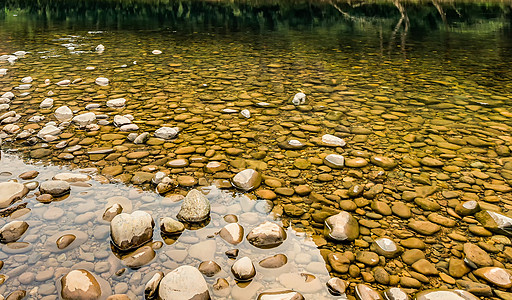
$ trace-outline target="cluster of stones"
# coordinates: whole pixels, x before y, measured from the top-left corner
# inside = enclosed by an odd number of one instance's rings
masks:
[[[38,98],[23,91],[38,83],[36,79],[22,77],[18,96],[6,89],[0,100],[2,139],[21,145],[33,159],[48,158],[77,165],[93,160],[105,179],[143,185],[156,184],[157,191],[164,195],[176,187],[187,188],[213,183],[222,188],[237,188],[273,202],[273,214],[283,217],[284,224],[311,233],[322,252],[332,275],[352,281],[349,287],[360,295],[372,294],[361,282],[383,291],[396,286],[412,289],[446,288],[453,297],[470,297],[454,289],[460,288],[482,297],[508,297],[506,285],[491,274],[507,279],[511,248],[508,211],[512,202],[509,197],[512,165],[510,158],[510,126],[506,123],[512,114],[501,106],[510,98],[491,95],[482,101],[458,96],[453,104],[435,98],[440,95],[418,97],[400,89],[398,98],[413,106],[404,106],[390,93],[346,86],[335,80],[328,82],[313,78],[307,85],[311,92],[296,94],[282,86],[271,91],[256,88],[271,85],[271,80],[259,82],[254,91],[231,97],[232,91],[216,81],[233,82],[237,77],[224,75],[189,91],[168,89],[151,89],[145,105],[122,101],[129,94],[119,89],[109,95],[98,93],[84,109],[76,105],[53,107],[75,98],[64,96],[73,86],[84,87],[87,93],[97,93],[90,86],[96,84],[100,92],[111,91],[116,82],[105,78],[65,80],[38,86],[46,93]],[[23,102],[37,99],[42,111],[26,110]],[[461,108],[485,114],[478,120],[458,112]],[[144,117],[137,109],[161,108],[151,117]],[[267,69],[286,71],[282,64],[268,64]],[[272,83],[288,79],[272,72]],[[177,74],[186,68],[181,64],[171,64]],[[120,129],[127,125],[142,132],[128,132]],[[147,97],[134,87],[133,97]],[[180,226],[166,218],[168,229]],[[428,84],[425,91],[434,91]],[[234,113],[243,115],[237,120]],[[438,291],[436,295],[449,295]]]

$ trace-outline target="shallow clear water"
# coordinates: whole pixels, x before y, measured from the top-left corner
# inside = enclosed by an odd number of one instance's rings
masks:
[[[325,286],[331,266],[325,263],[318,249],[336,252],[365,250],[377,236],[388,236],[398,242],[415,233],[406,232],[407,218],[384,214],[369,203],[378,200],[391,205],[404,201],[415,219],[423,220],[433,212],[423,204],[404,199],[403,194],[433,185],[436,193],[424,197],[439,204],[438,214],[458,220],[458,227],[445,227],[436,235],[427,238],[426,257],[447,274],[448,259],[456,257],[462,242],[449,236],[454,233],[468,236],[471,242],[489,242],[503,250],[510,246],[469,232],[469,226],[478,222],[473,218],[456,219],[451,212],[459,201],[480,200],[482,207],[508,211],[512,204],[509,193],[512,176],[511,149],[512,49],[510,7],[504,4],[406,4],[395,6],[391,3],[351,5],[347,4],[218,3],[186,2],[175,4],[116,3],[112,2],[32,3],[6,3],[0,18],[0,56],[27,51],[11,62],[1,59],[0,94],[11,90],[16,97],[0,113],[14,111],[19,131],[10,134],[4,126],[2,149],[18,156],[2,156],[1,181],[11,180],[26,170],[41,170],[37,181],[45,181],[59,172],[57,165],[72,169],[88,168],[97,177],[85,186],[74,186],[68,199],[44,205],[36,201],[32,192],[28,197],[30,212],[20,217],[31,226],[20,241],[31,243],[14,255],[5,244],[2,249],[5,265],[1,272],[10,276],[0,288],[2,294],[24,288],[37,299],[56,294],[55,281],[69,268],[85,267],[106,280],[114,293],[129,290],[132,296],[142,298],[144,284],[156,269],[166,272],[181,264],[196,265],[206,257],[192,256],[190,248],[216,240],[210,254],[222,267],[232,286],[231,298],[249,299],[266,289],[280,287],[295,289],[312,298],[330,297]],[[122,264],[110,250],[108,223],[100,220],[110,196],[129,198],[132,208],[151,211],[155,221],[164,216],[175,216],[180,205],[154,192],[155,187],[148,181],[157,170],[164,171],[179,182],[194,178],[212,202],[212,221],[205,229],[187,231],[174,243],[158,249],[156,258],[143,268],[115,276]],[[223,253],[228,249],[221,239],[208,237],[224,226],[223,215],[237,214],[246,231],[267,219],[280,221],[288,230],[288,239],[281,247],[260,252],[245,241],[239,249],[255,262],[268,255],[286,253],[290,263],[276,274],[259,269],[256,279],[245,290],[236,286],[229,271],[230,261]],[[341,210],[352,210],[363,229],[357,243],[342,244],[323,239],[323,219]],[[248,167],[263,173],[263,186],[245,195],[231,188],[230,177]],[[69,106],[75,115],[91,111],[98,117],[88,129],[56,121],[54,110],[63,105]],[[46,244],[66,229],[85,233],[86,239],[81,245],[62,253]],[[63,130],[57,141],[15,137],[25,129],[33,137],[52,120]],[[314,274],[322,288],[294,285],[278,276],[303,272]],[[327,165],[323,158],[332,153],[342,154],[346,160],[361,159],[365,164],[339,169]],[[368,158],[377,155],[393,158],[398,166],[387,171],[383,183],[373,176],[383,169]],[[409,276],[412,269],[396,257],[383,264],[391,275]],[[170,140],[155,139],[154,132],[163,125],[181,128],[177,138]],[[115,115],[129,115],[138,130],[122,131],[112,123]],[[19,275],[51,269],[48,279],[21,284]],[[346,140],[345,147],[328,147],[319,141],[324,134],[333,134]],[[421,289],[443,286],[453,288],[455,284],[431,276]],[[355,184],[367,191],[382,183],[378,196],[352,195]],[[150,133],[146,143],[136,144],[126,138],[130,132]],[[294,138],[307,145],[301,150],[284,149],[279,145]],[[359,274],[330,274],[348,280],[352,286],[365,280]],[[211,173],[204,168],[211,161],[223,162],[228,169]],[[105,101],[125,97],[125,107],[108,108]],[[295,106],[291,100],[297,92],[306,93],[306,104]],[[361,272],[373,273],[373,268],[360,262],[353,263]],[[314,194],[297,194],[298,185],[308,185]],[[186,194],[190,186],[183,184],[170,194]],[[52,108],[39,108],[43,99],[53,98]],[[99,76],[110,79],[105,87],[94,82]],[[509,266],[507,261],[494,252],[492,257]],[[29,75],[33,80],[28,87],[21,80]],[[388,286],[368,281],[380,291]],[[61,80],[71,80],[70,85],[56,85]],[[240,113],[245,109],[251,113],[248,119]],[[35,116],[43,116],[44,120],[28,121]],[[426,157],[438,160],[434,163],[422,160]],[[155,228],[155,240],[162,239]],[[100,43],[106,50],[95,50]]]

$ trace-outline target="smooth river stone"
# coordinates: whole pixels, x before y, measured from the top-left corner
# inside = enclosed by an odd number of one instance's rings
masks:
[[[61,180],[49,180],[41,183],[39,187],[41,194],[49,194],[55,197],[58,197],[66,194],[70,192],[70,185],[68,182]]]
[[[382,156],[376,155],[377,156],[372,156],[370,159],[371,163],[380,167],[381,167],[386,170],[390,170],[396,167],[397,166],[397,162],[393,159],[389,157]]]
[[[344,167],[345,158],[341,155],[333,154],[328,154],[324,159],[324,164],[325,164],[330,167],[335,169],[339,169]]]
[[[487,252],[483,250],[478,246],[474,244],[470,243],[465,243],[463,249],[465,256],[465,261],[470,267],[475,268],[493,266],[493,261]]]
[[[67,300],[92,300],[99,299],[102,293],[100,285],[96,279],[89,271],[82,269],[76,269],[78,270],[73,270],[66,274],[61,278],[61,295],[62,299]]]
[[[196,189],[193,189],[188,192],[182,203],[181,208],[177,216],[178,219],[185,222],[200,222],[204,221],[209,218],[210,212],[210,203],[206,196],[202,193]]]
[[[259,225],[250,231],[246,238],[252,245],[258,248],[267,249],[277,247],[283,243],[287,236],[286,232],[280,225],[268,221]]]
[[[475,218],[487,229],[497,234],[512,235],[512,218],[504,214],[492,211],[487,210],[485,211],[481,211],[475,214]]]
[[[426,290],[418,293],[415,298],[417,300],[478,300],[479,298],[468,292],[461,290]]]
[[[512,287],[512,271],[503,268],[497,267],[483,267],[472,272],[477,276],[501,288],[508,289]]]
[[[161,300],[173,300],[177,299],[184,300],[209,300],[210,298],[207,284],[203,276],[199,270],[192,266],[184,265],[186,266],[181,266],[170,272],[160,281],[159,292],[159,296]]]
[[[324,144],[328,146],[338,147],[342,147],[346,145],[346,142],[342,139],[336,136],[330,134],[326,134],[322,136],[321,141]]]
[[[303,295],[298,292],[291,290],[283,290],[285,291],[280,291],[264,292],[260,294],[259,295],[257,299],[258,300],[303,300],[305,299]]]
[[[2,182],[0,185],[0,208],[5,208],[15,201],[21,199],[29,192],[28,188],[24,185],[20,183],[14,182]]]
[[[67,247],[73,242],[75,241],[76,237],[75,235],[71,234],[65,234],[58,238],[56,242],[57,248],[61,250],[66,248]]]
[[[383,298],[386,300],[410,300],[410,298],[408,294],[402,289],[400,288],[395,287],[387,289],[383,292]]]
[[[375,290],[368,286],[364,284],[357,284],[355,288],[355,293],[356,299],[361,300],[381,300],[383,299],[381,295]]]
[[[412,220],[408,223],[408,227],[419,233],[427,236],[432,235],[440,230],[441,228],[440,226],[431,222],[427,221]]]
[[[225,225],[219,232],[219,236],[227,242],[233,245],[236,245],[242,242],[244,234],[244,230],[242,226],[236,223],[232,223]]]
[[[1,228],[0,229],[0,242],[3,243],[8,243],[17,241],[21,236],[25,233],[29,226],[27,222],[23,221],[19,221],[15,220],[10,222],[6,224]]]
[[[368,161],[366,159],[359,157],[355,158],[345,159],[345,166],[355,168],[359,168],[364,167],[368,165]]]
[[[115,216],[110,223],[110,229],[113,243],[121,250],[127,250],[135,248],[151,240],[153,235],[154,221],[149,213],[142,211],[135,211],[131,214],[123,213]]]
[[[252,262],[250,258],[248,257],[243,257],[239,259],[232,265],[231,270],[236,280],[241,281],[251,281],[256,274],[256,271]]]
[[[260,173],[253,169],[246,169],[238,173],[232,178],[232,182],[235,187],[245,192],[250,191],[259,187],[261,183],[262,178]]]
[[[259,262],[259,265],[264,268],[279,268],[283,266],[287,263],[288,260],[285,254],[277,254],[276,255],[269,257],[268,257],[264,259]]]
[[[331,280],[330,278],[326,284],[330,293],[335,296],[339,296],[344,295],[347,287],[347,283],[343,280],[339,278],[335,277],[331,278]]]
[[[175,235],[180,233],[184,231],[185,230],[185,226],[180,222],[169,217],[163,217],[160,222],[161,226],[160,228],[162,233],[164,234],[171,235]]]
[[[381,255],[387,258],[394,258],[401,254],[402,250],[394,241],[388,238],[382,237],[374,240],[371,249],[380,255]]]
[[[198,268],[200,272],[204,275],[208,277],[211,277],[221,271],[221,267],[215,262],[210,260],[209,261],[205,261],[201,262]]]
[[[148,264],[154,258],[156,254],[154,250],[151,246],[146,245],[146,246],[141,247],[136,250],[128,255],[124,256],[122,260],[125,265],[130,268],[135,269],[142,267],[144,265]]]
[[[324,232],[325,236],[331,239],[338,241],[352,241],[356,239],[359,235],[359,225],[356,219],[348,212],[343,211],[335,215],[330,217],[325,220],[325,225]]]

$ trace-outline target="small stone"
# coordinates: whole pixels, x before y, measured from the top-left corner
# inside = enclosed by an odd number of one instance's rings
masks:
[[[62,196],[70,192],[70,185],[68,182],[60,180],[49,180],[41,183],[39,187],[41,194],[49,194],[53,196],[53,197],[57,197]]]
[[[264,268],[279,268],[283,266],[287,263],[288,260],[285,254],[277,254],[276,255],[269,257],[268,257],[264,259],[259,262],[259,265]]]
[[[94,276],[88,271],[83,269],[76,269],[78,270],[73,270],[66,274],[61,278],[61,289],[60,294],[63,300],[92,300],[99,299],[102,293],[101,288],[98,282]]]
[[[147,212],[139,211],[135,211],[130,214],[124,213],[115,216],[110,223],[111,234],[113,243],[121,250],[125,251],[131,249],[136,248],[152,239],[153,233],[154,222],[151,216]]]
[[[252,262],[250,258],[246,257],[241,258],[235,262],[231,268],[231,270],[233,274],[238,281],[250,281],[256,275],[256,271]]]
[[[146,283],[144,291],[145,297],[147,299],[153,299],[157,296],[158,288],[159,285],[164,276],[164,272],[158,272],[153,275],[151,279]]]
[[[386,170],[390,170],[395,168],[397,165],[396,161],[393,159],[388,157],[382,156],[372,156],[370,159],[371,163],[380,167]]]
[[[337,241],[352,241],[356,239],[359,235],[359,225],[356,219],[348,212],[342,211],[336,215],[329,217],[325,221],[324,235],[327,237]]]
[[[285,290],[283,291],[278,291],[264,292],[260,294],[259,295],[257,299],[258,300],[275,300],[279,299],[288,300],[286,299],[295,300],[303,300],[305,299],[303,295],[298,292],[291,290]]]
[[[139,248],[133,252],[125,256],[124,256],[122,260],[125,265],[130,268],[135,269],[139,268],[149,263],[156,255],[155,251],[154,250],[151,246],[146,245]]]
[[[357,284],[355,288],[355,293],[356,299],[361,300],[381,300],[383,299],[381,295],[376,291],[370,287],[366,285],[362,284]]]
[[[246,169],[236,174],[232,179],[233,185],[237,188],[241,190],[246,192],[258,188],[261,183],[261,177],[260,173],[252,169]]]
[[[322,136],[321,141],[321,142],[327,146],[336,147],[342,147],[346,145],[346,142],[342,139],[336,136],[330,134],[326,134]]]
[[[276,247],[282,244],[287,237],[286,233],[282,227],[275,223],[274,223],[268,221],[259,225],[250,231],[246,238],[252,245],[258,248],[267,249]]]
[[[508,289],[512,287],[512,271],[498,267],[483,267],[472,272],[477,276],[481,278],[492,284],[505,289]]]
[[[236,245],[242,242],[244,234],[244,230],[242,226],[237,223],[232,223],[225,225],[219,232],[219,236],[227,242],[233,245]]]
[[[0,228],[0,242],[3,243],[9,243],[14,242],[21,238],[21,236],[25,233],[29,226],[27,222],[23,221],[19,221],[15,220],[10,222],[6,224]]]
[[[470,293],[462,290],[426,290],[418,293],[415,297],[416,300],[429,300],[436,299],[457,300],[476,300],[480,299]]]
[[[463,249],[465,256],[465,262],[470,266],[474,268],[493,266],[493,261],[489,254],[476,245],[471,243],[465,243]]]
[[[394,258],[401,254],[403,250],[392,240],[388,238],[382,237],[374,240],[371,249],[380,255],[381,255],[387,258]]]
[[[5,208],[9,206],[14,202],[20,200],[25,197],[25,195],[29,192],[28,188],[24,185],[20,183],[14,182],[0,182],[0,208]]]
[[[207,284],[203,276],[199,270],[191,266],[185,265],[186,266],[181,266],[164,276],[160,283],[159,290],[159,296],[161,300],[172,300],[176,299],[185,300],[208,300],[210,297]]]
[[[345,158],[341,155],[333,154],[328,154],[324,159],[324,164],[325,164],[330,167],[335,169],[339,169],[344,167]]]
[[[182,203],[181,208],[177,216],[178,219],[185,222],[200,222],[204,221],[209,218],[210,212],[210,203],[208,199],[199,191],[195,189],[189,191],[187,195],[184,199]]]
[[[69,246],[76,238],[76,236],[72,234],[65,234],[57,239],[56,244],[57,244],[57,248],[62,250]]]
[[[107,86],[109,83],[109,79],[104,77],[98,77],[95,81],[95,83],[101,86]]]
[[[344,295],[347,287],[347,285],[344,280],[334,277],[330,279],[329,279],[326,284],[331,295],[335,296],[339,296]]]
[[[162,127],[158,129],[157,129],[154,134],[156,138],[161,138],[166,140],[175,138],[178,134],[179,132],[179,128],[177,127]]]
[[[161,226],[160,228],[162,233],[164,234],[171,235],[175,235],[180,233],[184,231],[185,230],[185,226],[180,222],[169,217],[163,217],[160,222]]]
[[[427,236],[432,235],[440,230],[442,228],[438,225],[428,221],[412,220],[408,223],[408,227],[419,233]]]
[[[204,275],[208,277],[211,277],[221,271],[221,268],[216,262],[212,261],[204,261],[202,262],[201,262],[198,268],[200,272]]]
[[[421,259],[412,264],[412,268],[418,272],[425,275],[437,275],[440,273],[432,263],[425,259]]]

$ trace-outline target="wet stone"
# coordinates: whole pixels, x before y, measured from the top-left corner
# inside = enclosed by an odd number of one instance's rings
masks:
[[[211,277],[221,271],[221,268],[216,262],[212,261],[202,261],[197,269],[204,275],[208,277]]]
[[[383,237],[381,238],[376,238],[372,244],[372,248],[371,249],[380,255],[381,255],[387,258],[392,258],[396,257],[401,254],[401,250],[397,244],[392,240],[388,238]]]
[[[169,217],[165,217],[161,219],[160,224],[160,228],[162,233],[164,234],[171,235],[175,235],[180,233],[184,231],[185,230],[185,226],[180,222]]]
[[[203,276],[199,270],[191,266],[184,265],[186,266],[181,266],[170,272],[161,280],[159,288],[159,297],[163,300],[172,300],[176,299],[191,300],[208,300],[210,297],[207,284]]]
[[[378,264],[379,262],[379,258],[378,254],[375,253],[370,251],[358,251],[360,252],[356,253],[356,260],[368,266],[374,266]]]
[[[324,164],[325,164],[330,167],[335,169],[339,169],[344,167],[345,158],[341,155],[333,154],[328,154],[324,159]]]
[[[151,240],[153,233],[154,222],[151,216],[147,212],[139,211],[135,211],[131,214],[123,213],[115,216],[111,221],[110,225],[112,240],[117,247],[121,250],[127,250],[135,248]]]
[[[252,169],[246,169],[236,174],[232,179],[233,185],[237,188],[243,191],[250,191],[258,187],[261,183],[261,177],[260,173]]]
[[[326,284],[329,291],[331,295],[338,296],[344,295],[347,287],[347,284],[343,280],[339,278],[334,277],[330,279],[329,279]]]
[[[485,267],[476,270],[473,272],[477,277],[481,278],[490,283],[499,287],[503,288],[508,289],[512,287],[512,271],[498,267]]]
[[[473,200],[471,200],[463,203],[459,203],[455,208],[455,212],[461,216],[467,216],[472,215],[476,213],[480,210],[480,206],[477,201]]]
[[[209,218],[210,212],[210,203],[204,194],[194,188],[193,190],[189,191],[187,195],[184,199],[181,206],[180,210],[177,216],[178,219],[185,222],[201,222]]]
[[[2,182],[0,185],[0,208],[5,208],[15,201],[20,200],[27,194],[29,190],[25,185],[15,182]]]
[[[50,181],[45,181],[40,184],[39,189],[42,194],[49,194],[53,196],[54,197],[58,197],[66,194],[70,192],[70,185],[68,182],[60,180],[48,180]]]
[[[106,209],[102,217],[102,219],[108,222],[110,222],[116,215],[120,214],[123,210],[122,206],[118,203],[116,203]]]
[[[364,284],[357,284],[355,288],[355,293],[356,299],[361,300],[379,300],[383,299],[381,295],[376,291],[370,287]]]
[[[370,159],[371,163],[380,167],[381,167],[386,170],[390,170],[396,167],[397,166],[397,162],[393,159],[388,157],[382,156],[372,156]]]
[[[410,296],[402,289],[400,288],[394,287],[392,288],[386,289],[383,293],[383,298],[386,300],[410,300]]]
[[[465,243],[463,249],[465,256],[465,262],[470,266],[474,268],[493,266],[493,261],[489,254],[476,245],[471,243]]]
[[[427,300],[436,299],[457,300],[475,300],[479,299],[470,293],[462,290],[426,290],[418,293],[415,297],[416,300]]]
[[[434,234],[440,230],[442,228],[438,225],[428,221],[412,220],[408,223],[408,227],[417,232],[421,234],[429,236]]]
[[[290,290],[286,290],[284,291],[280,291],[264,292],[258,295],[258,296],[257,300],[267,300],[282,299],[299,300],[303,300],[305,299],[303,295],[298,292]]]
[[[0,228],[0,242],[3,243],[7,243],[14,242],[21,238],[21,236],[25,233],[29,226],[27,222],[23,221],[11,221]]]
[[[412,268],[418,272],[424,275],[438,275],[439,271],[436,268],[432,263],[425,259],[421,259],[412,264]]]
[[[139,268],[149,263],[156,255],[156,254],[154,250],[151,246],[145,246],[141,247],[136,250],[128,255],[124,256],[122,260],[125,265],[130,268],[135,269]]]
[[[219,232],[219,236],[227,242],[233,245],[236,245],[242,242],[244,234],[244,230],[242,226],[236,223],[232,223],[225,225]]]
[[[321,141],[324,145],[334,147],[342,147],[346,145],[346,142],[342,139],[336,136],[328,134],[326,134],[321,137]]]
[[[71,300],[88,300],[99,299],[102,293],[101,288],[98,282],[94,276],[88,271],[83,269],[76,269],[78,270],[73,270],[66,274],[61,278],[61,289],[60,294],[62,299]]]
[[[286,233],[282,227],[277,224],[268,221],[259,225],[250,231],[246,238],[253,246],[264,249],[273,248],[278,246],[282,244],[287,237]]]
[[[352,241],[356,239],[359,235],[359,225],[356,219],[349,213],[344,211],[330,217],[325,220],[324,235],[327,237],[336,241]]]
[[[164,276],[163,272],[156,272],[146,284],[144,290],[144,294],[146,299],[154,299],[157,295],[158,291],[158,287],[160,283]]]
[[[57,239],[56,244],[58,249],[64,249],[70,245],[76,238],[76,236],[72,234],[65,234]]]
[[[252,262],[250,258],[246,257],[242,257],[235,262],[231,268],[231,270],[236,280],[241,281],[250,281],[256,275],[256,271]]]
[[[498,234],[511,235],[509,229],[512,225],[512,218],[508,217],[509,216],[497,212],[486,210],[479,212],[475,214],[475,218],[487,229],[493,232]]]
[[[264,268],[279,268],[287,264],[288,260],[285,254],[276,254],[276,255],[269,257],[268,257],[264,259],[259,262],[259,265]]]

